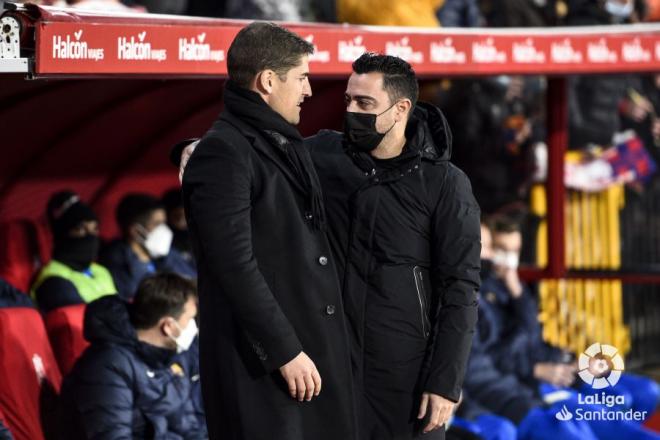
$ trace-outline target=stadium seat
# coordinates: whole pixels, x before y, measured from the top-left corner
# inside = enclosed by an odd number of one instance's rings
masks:
[[[72,368],[75,362],[89,344],[83,337],[83,323],[86,304],[81,304],[58,308],[53,310],[46,314],[45,319],[45,323],[52,348],[62,375],[65,376]]]
[[[2,430],[6,428],[8,429],[7,426],[8,424],[6,418],[0,409],[0,422],[4,428],[0,428],[0,434],[4,433],[3,432]]]
[[[61,385],[61,375],[52,351],[41,316],[38,311],[30,308],[9,308],[0,310],[0,410],[4,415],[8,426],[16,440],[41,440],[51,438],[56,429],[57,413],[56,399]]]
[[[23,220],[14,220],[0,223],[0,243],[4,243],[0,250],[0,276],[15,287],[24,292],[28,292],[33,277],[42,259],[37,242],[37,233],[35,225],[29,220],[21,219]]]

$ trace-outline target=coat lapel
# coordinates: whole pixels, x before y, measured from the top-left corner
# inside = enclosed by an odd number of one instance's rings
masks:
[[[269,141],[260,133],[252,127],[246,124],[239,119],[227,112],[224,112],[219,119],[233,126],[243,134],[250,142],[253,147],[261,154],[267,158],[278,167],[287,179],[291,182],[292,186],[305,195],[305,190],[291,169],[291,165],[288,164],[285,157],[276,150],[278,147],[271,145]]]

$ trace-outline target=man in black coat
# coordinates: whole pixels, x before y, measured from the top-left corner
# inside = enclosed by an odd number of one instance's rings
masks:
[[[308,140],[323,189],[333,248],[343,279],[343,294],[352,345],[356,388],[358,392],[362,440],[407,440],[428,432],[423,438],[444,438],[443,425],[449,418],[459,397],[477,317],[477,291],[479,287],[480,247],[480,212],[466,175],[450,163],[451,135],[445,118],[437,107],[417,102],[418,87],[414,72],[408,63],[395,57],[367,53],[355,61],[345,94],[347,108],[344,134],[325,130]]]
[[[183,180],[184,203],[199,273],[200,307],[200,350],[203,393],[210,438],[238,440],[356,440],[348,342],[340,287],[325,228],[326,224],[318,178],[295,125],[299,122],[300,103],[312,93],[308,81],[308,58],[313,46],[287,30],[270,23],[253,23],[239,32],[228,52],[228,80],[224,94],[224,111],[202,139],[187,164]]]

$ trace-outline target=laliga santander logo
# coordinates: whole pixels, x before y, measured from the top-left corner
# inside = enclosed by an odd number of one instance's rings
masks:
[[[590,385],[595,389],[601,389],[616,385],[620,379],[622,373],[624,369],[624,363],[623,359],[616,348],[610,345],[595,343],[588,347],[580,356],[578,362],[579,377],[586,383]]]
[[[570,395],[564,398],[570,406],[570,411],[565,403],[555,415],[556,419],[563,421],[573,420],[580,421],[631,421],[642,422],[647,418],[649,411],[636,409],[626,404],[625,394],[618,394],[613,390],[604,391],[603,389],[615,386],[619,381],[624,370],[624,362],[616,347],[604,344],[594,343],[580,355],[578,361],[579,375],[581,379],[595,390],[602,390],[598,392],[577,392],[577,402],[572,402]]]

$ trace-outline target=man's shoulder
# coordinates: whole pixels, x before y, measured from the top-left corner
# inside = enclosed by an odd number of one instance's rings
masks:
[[[343,134],[338,131],[325,129],[320,131],[315,135],[309,137],[304,140],[305,145],[307,146],[312,154],[332,154],[343,153]]]
[[[254,133],[249,133],[233,123],[227,121],[226,119],[220,118],[214,124],[204,135],[200,140],[191,159],[196,156],[208,158],[231,156],[243,157],[249,154],[251,141]]]

